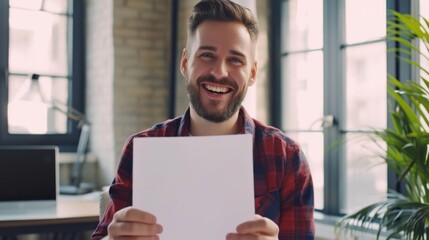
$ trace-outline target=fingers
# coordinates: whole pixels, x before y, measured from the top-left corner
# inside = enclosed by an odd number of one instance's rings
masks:
[[[271,220],[267,218],[256,215],[254,220],[248,221],[241,224],[236,229],[239,234],[256,234],[272,236],[277,236],[279,231],[279,229],[277,225]]]
[[[143,223],[152,224],[156,223],[156,217],[150,213],[131,207],[127,207],[118,211],[114,216],[113,220],[120,221],[125,221],[130,222],[128,221],[135,222],[139,222]]]
[[[256,215],[254,220],[248,221],[241,224],[237,227],[237,233],[231,233],[226,236],[226,240],[260,240],[264,239],[269,240],[267,239],[273,240],[278,239],[279,229],[276,223],[271,220],[267,218]]]
[[[157,235],[161,233],[163,229],[161,225],[156,222],[156,217],[150,213],[142,211],[132,207],[128,207],[123,209],[119,211],[114,215],[113,220],[108,227],[108,234],[111,239],[133,239],[154,240],[158,240],[159,238]]]

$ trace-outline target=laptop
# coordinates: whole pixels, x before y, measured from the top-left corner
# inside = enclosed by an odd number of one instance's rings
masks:
[[[58,158],[59,150],[57,146],[0,146],[0,220],[7,220],[24,219],[30,215],[34,217],[51,217],[56,215],[56,209],[58,194],[59,177],[58,176]]]

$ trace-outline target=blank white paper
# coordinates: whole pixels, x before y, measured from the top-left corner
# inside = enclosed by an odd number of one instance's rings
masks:
[[[133,206],[153,214],[157,217],[158,221],[163,227],[163,233],[159,236],[165,240],[222,240],[230,232],[235,232],[236,226],[243,222],[253,219],[254,215],[253,155],[252,144],[252,135],[248,134],[235,135],[182,137],[157,137],[135,138],[133,142]]]

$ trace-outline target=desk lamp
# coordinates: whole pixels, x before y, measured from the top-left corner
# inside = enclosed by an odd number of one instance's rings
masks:
[[[93,184],[82,182],[82,170],[86,160],[85,154],[87,149],[90,130],[90,125],[85,116],[85,115],[72,107],[54,100],[48,100],[41,89],[38,74],[30,74],[28,78],[19,91],[20,98],[26,96],[30,96],[47,105],[48,108],[51,108],[65,115],[69,119],[78,122],[78,126],[81,130],[76,154],[76,158],[73,164],[70,181],[71,185],[64,185],[60,186],[60,194],[75,195],[87,193],[93,191]],[[37,99],[33,97],[38,95]]]

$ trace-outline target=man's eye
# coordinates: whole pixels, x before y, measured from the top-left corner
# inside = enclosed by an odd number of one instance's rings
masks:
[[[230,60],[228,60],[234,64],[241,64],[242,66],[243,62],[241,59],[237,58],[230,58]]]
[[[204,53],[200,54],[200,57],[206,59],[210,59],[214,58],[214,55],[210,53]]]

